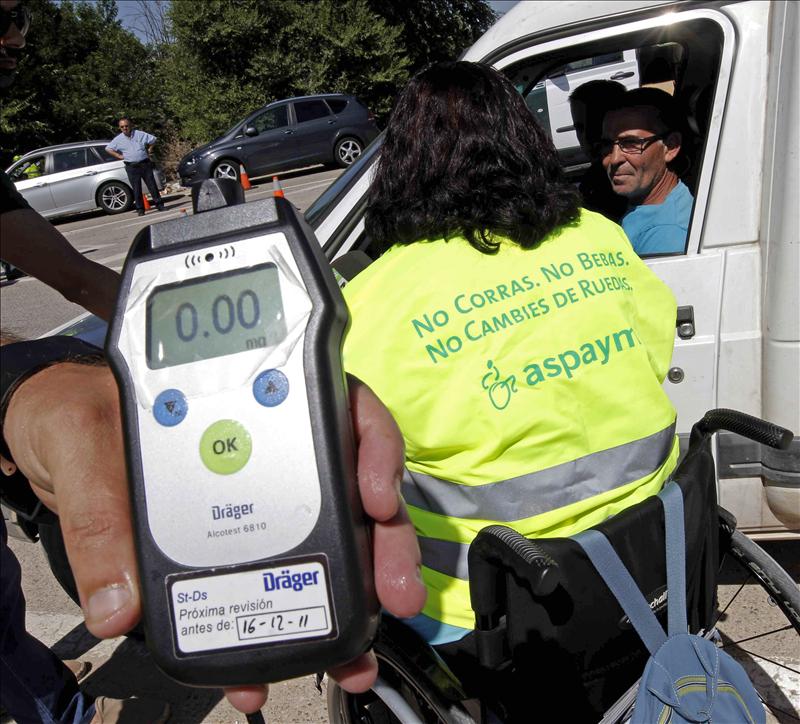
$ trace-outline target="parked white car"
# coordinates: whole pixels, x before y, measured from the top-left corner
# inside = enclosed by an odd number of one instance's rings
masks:
[[[129,210],[133,203],[133,195],[123,162],[109,155],[104,149],[111,141],[98,140],[64,144],[34,150],[17,159],[6,171],[20,193],[35,210],[47,218],[99,208],[107,214],[117,214]],[[155,169],[155,178],[160,191],[167,184],[161,170]]]

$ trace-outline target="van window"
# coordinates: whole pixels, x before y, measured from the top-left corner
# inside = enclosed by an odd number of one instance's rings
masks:
[[[324,101],[320,100],[311,100],[307,101],[294,102],[294,106],[297,123],[300,123],[325,117],[330,115],[328,108]]]
[[[87,157],[86,148],[79,148],[53,152],[53,169],[54,173],[69,171],[85,167],[90,163]],[[93,158],[91,163],[94,163]]]
[[[602,125],[602,110],[599,124],[589,112],[574,119],[569,98],[581,86],[592,81],[611,81],[621,84],[627,90],[643,87],[656,88],[674,97],[681,112],[680,153],[670,165],[692,196],[683,196],[683,218],[685,223],[687,203],[691,207],[690,224],[683,249],[669,254],[687,253],[693,225],[702,219],[704,211],[698,196],[703,187],[700,182],[703,173],[709,178],[713,168],[703,168],[703,159],[707,154],[706,144],[723,53],[724,31],[715,21],[695,18],[666,25],[659,24],[637,31],[587,41],[589,33],[564,42],[557,50],[540,54],[531,54],[504,67],[502,62],[496,64],[512,81],[525,100],[527,107],[553,141],[567,177],[576,183],[584,194],[584,205],[608,216],[618,223],[633,207],[623,191],[615,192],[599,157],[594,153]],[[516,51],[514,58],[524,55]]]
[[[267,110],[252,120],[251,124],[257,129],[259,133],[287,126],[288,124],[288,109],[287,105],[281,105]]]
[[[15,182],[19,181],[23,181],[45,175],[45,171],[46,165],[45,161],[46,157],[43,155],[30,158],[22,162],[11,170],[9,176],[11,180]]]

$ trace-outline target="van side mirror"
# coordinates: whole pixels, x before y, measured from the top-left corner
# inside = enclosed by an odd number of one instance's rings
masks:
[[[247,126],[244,130],[244,134],[249,137],[254,137],[258,135],[259,133],[257,129],[253,126]]]

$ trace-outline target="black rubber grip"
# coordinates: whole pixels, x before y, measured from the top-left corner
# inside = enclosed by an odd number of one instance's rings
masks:
[[[526,538],[510,528],[500,525],[493,525],[482,529],[474,541],[470,550],[470,572],[472,580],[473,569],[478,563],[478,558],[490,565],[505,565],[512,568],[530,582],[534,595],[545,596],[551,594],[559,583],[561,578],[558,565],[537,543]]]
[[[794,435],[792,431],[756,417],[731,409],[720,408],[708,411],[698,425],[702,431],[710,434],[723,429],[743,436],[755,441],[777,449],[786,450],[792,442]]]

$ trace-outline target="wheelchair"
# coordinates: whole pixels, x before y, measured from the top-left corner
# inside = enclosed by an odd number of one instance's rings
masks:
[[[482,530],[469,547],[470,601],[477,617],[475,630],[460,642],[433,648],[398,620],[384,616],[374,648],[379,664],[379,679],[370,691],[351,695],[329,680],[327,692],[330,721],[339,724],[438,722],[445,724],[473,724],[526,721],[615,722],[630,718],[638,682],[649,655],[621,609],[579,545],[570,538],[528,540],[507,527],[495,525]],[[740,532],[732,515],[717,505],[712,439],[715,432],[726,429],[780,450],[790,445],[792,432],[736,411],[722,409],[709,411],[692,429],[688,450],[670,477],[682,488],[685,508],[687,612],[690,629],[711,639],[735,656],[750,653],[742,642],[735,642],[725,633],[733,621],[730,607],[737,595],[720,607],[717,590],[723,563],[740,567],[762,590],[764,612],[747,618],[765,619],[776,614],[782,622],[772,628],[800,636],[800,592],[796,583],[766,552]],[[607,536],[663,624],[666,618],[666,575],[663,508],[654,496],[595,526]]]

